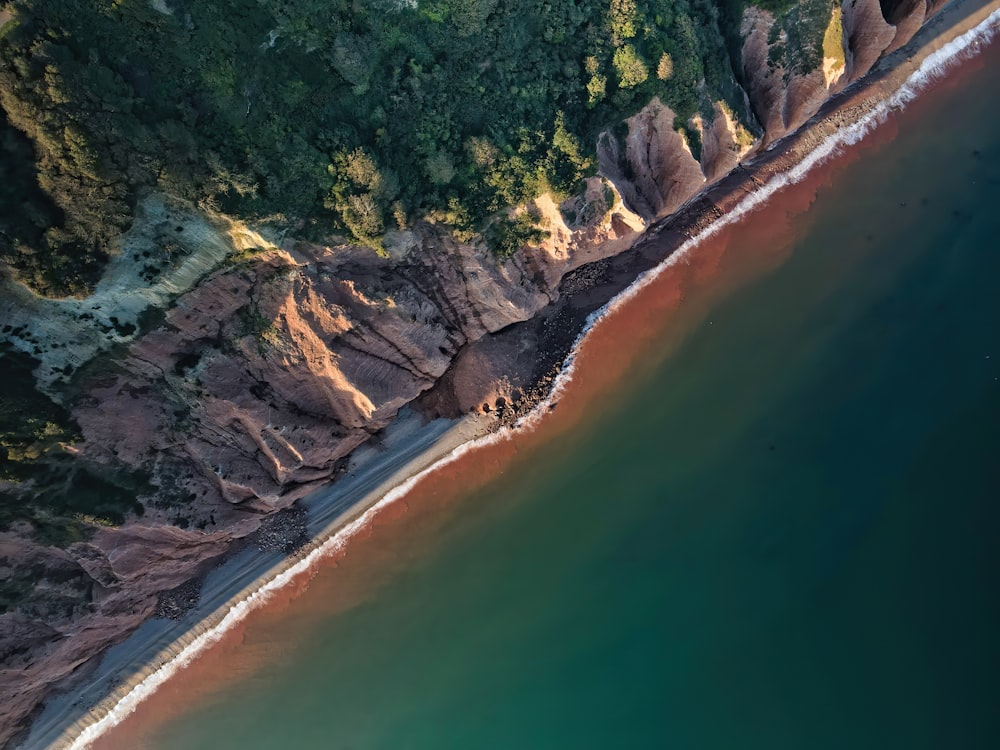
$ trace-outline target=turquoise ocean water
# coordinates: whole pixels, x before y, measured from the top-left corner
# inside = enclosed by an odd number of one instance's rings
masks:
[[[474,493],[439,531],[425,553],[378,585],[362,603],[292,637],[285,655],[230,684],[157,731],[150,744],[159,750],[311,748],[375,749],[652,748],[1000,748],[1000,125],[1000,54],[995,47],[957,86],[931,92],[899,120],[899,136],[839,171],[834,186],[821,190],[787,263],[731,295],[668,357],[652,352],[627,395],[571,435]]]

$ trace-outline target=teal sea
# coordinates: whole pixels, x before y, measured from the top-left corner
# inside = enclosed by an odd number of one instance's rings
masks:
[[[142,740],[156,750],[313,748],[411,750],[547,748],[964,748],[1000,748],[1000,126],[1000,51],[995,44],[972,68],[926,94],[820,188],[810,210],[796,219],[788,259],[724,296],[676,348],[648,347],[615,398],[604,401],[578,424],[458,500],[424,545],[351,605],[289,632],[270,659],[213,689]]]

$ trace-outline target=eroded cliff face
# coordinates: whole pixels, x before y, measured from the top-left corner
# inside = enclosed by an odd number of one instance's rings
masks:
[[[896,28],[888,23],[883,16],[878,0],[845,0],[843,7],[843,23],[847,69],[846,74],[847,81],[854,81],[866,74],[885,50],[889,48],[896,36]]]
[[[845,77],[837,59],[824,60],[821,41],[814,37],[806,41],[790,39],[790,32],[799,23],[806,23],[802,18],[785,19],[780,25],[771,12],[757,7],[749,7],[744,12],[741,25],[741,34],[744,40],[741,56],[742,76],[754,111],[764,127],[764,143],[771,142],[794,130],[811,117],[828,97],[841,89]],[[840,18],[831,13],[830,17],[820,17],[819,28],[825,31]],[[829,5],[804,9],[816,14],[829,9]]]
[[[881,57],[905,45],[942,3],[922,0],[870,0],[845,0],[839,5],[830,6],[822,2],[802,2],[779,22],[770,11],[749,6],[742,16],[741,33],[744,42],[741,52],[742,80],[755,114],[764,128],[763,143],[767,144],[795,130],[812,117],[829,97],[866,74]],[[803,27],[815,29],[807,38],[799,38],[799,29]]]
[[[743,45],[736,68],[754,117],[712,101],[685,128],[700,134],[698,159],[670,109],[657,98],[627,122],[623,139],[605,132],[598,143],[600,172],[579,196],[561,205],[544,195],[533,206],[548,239],[500,263],[480,244],[461,243],[445,228],[426,223],[386,237],[390,258],[364,248],[307,243],[250,228],[159,196],[150,196],[96,294],[84,300],[43,300],[9,283],[0,299],[7,336],[39,360],[39,385],[69,402],[84,439],[74,447],[81,459],[98,468],[140,470],[151,476],[152,491],[141,499],[145,514],[60,550],[31,541],[31,528],[14,527],[0,535],[0,571],[12,578],[38,568],[42,594],[30,605],[0,616],[0,744],[55,683],[155,613],[162,594],[198,575],[238,539],[254,534],[265,518],[335,477],[350,452],[391,423],[401,408],[416,401],[430,414],[456,415],[510,397],[509,376],[531,374],[532,343],[496,334],[535,315],[558,296],[564,276],[585,264],[620,253],[636,242],[650,221],[668,215],[759,148],[799,127],[834,93],[869,70],[880,56],[906,42],[936,7],[922,0],[902,0],[884,12],[876,0],[846,0],[820,30],[831,36],[842,23],[841,46],[828,49],[813,38],[805,47],[812,62],[789,52],[789,30],[763,9],[748,7],[742,18]]]
[[[530,317],[551,301],[564,274],[582,264],[621,250],[639,234],[645,223],[627,211],[604,181],[594,178],[583,197],[560,208],[545,196],[538,202],[550,239],[499,265],[485,248],[460,243],[446,230],[426,224],[387,238],[393,257],[382,259],[366,248],[320,246],[294,241],[266,248],[242,262],[222,268],[176,299],[160,325],[133,341],[113,373],[95,377],[73,412],[85,436],[81,451],[100,464],[138,466],[152,473],[157,489],[155,502],[148,503],[144,523],[175,521],[178,516],[201,529],[223,528],[236,536],[254,531],[261,515],[283,508],[330,477],[352,450],[390,423],[400,409],[440,380],[464,345]],[[479,404],[480,394],[472,393],[462,400]]]
[[[75,411],[90,456],[104,463],[119,461],[152,469],[160,484],[161,520],[169,523],[171,513],[179,513],[200,527],[237,524],[241,531],[253,524],[245,509],[266,513],[288,505],[318,482],[329,478],[340,460],[392,420],[398,410],[441,377],[461,345],[528,316],[549,300],[545,283],[523,264],[496,265],[424,226],[405,239],[410,246],[399,260],[380,259],[367,249],[345,248],[340,251],[290,242],[287,250],[272,248],[247,261],[220,271],[177,300],[162,325],[133,343],[115,375],[99,379]]]
[[[597,147],[601,172],[614,182],[627,206],[637,214],[650,221],[669,214],[704,186],[706,177],[684,138],[675,128],[676,114],[655,97],[642,111],[627,120],[627,134],[622,144],[609,133],[603,133]]]
[[[756,140],[748,129],[724,102],[718,101],[712,104],[712,120],[706,124],[700,116],[696,116],[694,124],[701,136],[702,147],[700,163],[707,183],[714,182],[731,171],[756,146]]]
[[[895,27],[896,31],[894,38],[887,49],[886,53],[894,51],[909,42],[928,17],[938,10],[943,3],[924,0],[889,0],[881,4],[883,16],[887,22]]]
[[[71,450],[96,471],[140,470],[151,477],[152,491],[141,499],[145,514],[116,528],[101,528],[89,539],[60,550],[31,542],[33,530],[26,522],[0,535],[0,567],[16,579],[36,569],[48,571],[30,603],[0,617],[0,678],[18,697],[0,706],[0,726],[12,727],[54,683],[156,612],[161,595],[195,576],[239,538],[253,534],[267,517],[334,477],[351,451],[389,424],[401,409],[441,380],[465,345],[530,317],[554,298],[563,275],[583,264],[621,251],[638,237],[646,222],[627,210],[609,182],[593,177],[582,195],[560,206],[545,196],[536,205],[549,239],[501,264],[483,246],[459,243],[448,230],[425,223],[386,238],[392,257],[380,257],[368,248],[317,245],[291,240],[279,244],[223,219],[194,221],[192,208],[153,196],[146,211],[156,226],[138,224],[99,292],[87,300],[42,301],[12,287],[4,308],[15,337],[40,360],[39,381],[46,387],[76,388],[72,412],[84,438]],[[452,416],[497,398],[502,356],[490,367],[475,366],[475,377],[451,378],[448,402],[437,409]],[[143,237],[171,238],[192,237],[168,266],[143,275]]]
[[[116,529],[100,529],[90,540],[59,549],[30,542],[30,530],[14,527],[0,535],[0,575],[12,582],[30,574],[36,593],[28,604],[0,616],[0,696],[0,744],[6,743],[39,701],[64,679],[70,678],[96,655],[119,641],[156,613],[161,592],[172,590],[205,570],[206,565],[228,550],[233,540],[232,534],[189,531],[169,525],[130,524]]]

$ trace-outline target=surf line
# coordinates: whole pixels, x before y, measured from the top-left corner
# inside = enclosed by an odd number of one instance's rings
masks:
[[[343,549],[351,537],[368,525],[380,511],[404,497],[425,477],[482,447],[507,440],[522,431],[533,429],[557,402],[574,376],[577,355],[587,336],[606,318],[639,294],[670,268],[686,260],[698,245],[724,228],[738,222],[784,188],[799,182],[814,168],[837,154],[845,147],[856,144],[887,119],[892,112],[901,110],[931,84],[945,75],[954,65],[978,54],[1000,31],[1000,10],[996,10],[975,27],[957,37],[926,57],[897,91],[856,122],[832,134],[788,171],[775,176],[694,237],[686,241],[657,266],[641,274],[634,282],[603,306],[589,315],[564,362],[547,397],[513,426],[462,444],[426,468],[400,483],[353,520],[319,542],[306,554],[235,603],[220,620],[197,635],[174,656],[141,680],[101,716],[89,715],[92,720],[65,747],[69,750],[83,750],[130,715],[136,707],[256,609],[266,603],[273,594],[313,568],[322,559]]]

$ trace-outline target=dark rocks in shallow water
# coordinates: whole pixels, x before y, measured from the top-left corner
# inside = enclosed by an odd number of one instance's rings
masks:
[[[513,427],[524,417],[528,416],[531,412],[548,398],[557,377],[562,368],[561,363],[557,363],[544,374],[537,378],[535,382],[525,387],[520,387],[514,390],[510,400],[505,399],[502,407],[498,404],[496,419],[491,429],[497,431],[505,427]],[[556,404],[550,404],[549,411],[553,409]]]

